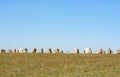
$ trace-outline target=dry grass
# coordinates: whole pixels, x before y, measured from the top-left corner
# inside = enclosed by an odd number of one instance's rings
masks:
[[[0,77],[120,77],[120,55],[115,54],[113,55],[95,55],[91,54],[87,55],[77,54],[33,54],[28,53],[24,54],[0,54]]]

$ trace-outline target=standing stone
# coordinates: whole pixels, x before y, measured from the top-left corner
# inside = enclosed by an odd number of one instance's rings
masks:
[[[15,53],[18,51],[15,49],[12,51]]]
[[[102,48],[98,48],[96,51],[96,54],[102,54],[103,52]]]
[[[117,54],[120,54],[120,48],[117,49]]]
[[[32,48],[32,53],[36,53],[37,49],[36,48]]]
[[[40,50],[40,53],[44,53],[44,51],[42,47]]]
[[[92,54],[92,49],[90,48],[85,48],[84,53],[85,54]]]
[[[83,54],[85,54],[85,50],[83,50]]]
[[[108,54],[112,54],[113,52],[109,47],[108,50]]]
[[[47,52],[48,53],[52,53],[52,51],[50,47]]]
[[[7,51],[5,49],[1,49],[0,52],[1,53],[5,53]]]
[[[74,52],[75,54],[79,54],[79,49],[78,48],[74,48]]]
[[[28,53],[28,49],[26,47],[24,50],[25,53]]]
[[[56,52],[59,53],[59,49],[57,47]]]

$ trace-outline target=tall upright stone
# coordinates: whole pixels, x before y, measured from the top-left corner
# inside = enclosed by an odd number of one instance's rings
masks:
[[[84,53],[85,54],[92,54],[92,49],[90,48],[85,48]]]
[[[75,54],[79,54],[79,49],[78,48],[74,48],[74,52]]]
[[[52,49],[50,48],[49,47],[47,53],[52,53]]]
[[[7,51],[5,49],[1,49],[0,52],[1,53],[5,53]]]
[[[40,53],[44,53],[44,51],[42,47],[40,50]]]
[[[109,47],[108,50],[108,54],[112,54],[113,52]]]
[[[32,48],[32,53],[36,53],[37,49],[36,48]]]
[[[120,48],[117,49],[117,54],[120,54]]]
[[[59,49],[57,47],[56,52],[59,53]]]
[[[12,51],[15,53],[18,51],[15,49]]]
[[[96,54],[102,54],[103,53],[103,49],[102,48],[98,48],[96,51]]]
[[[26,47],[24,50],[25,53],[28,53],[28,49]]]

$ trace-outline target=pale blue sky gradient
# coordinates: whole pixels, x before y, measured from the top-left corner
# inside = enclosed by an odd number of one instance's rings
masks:
[[[84,48],[89,47],[93,49],[93,53],[97,48],[102,48],[106,50],[110,47],[116,53],[116,49],[120,47],[120,0],[0,0],[0,49],[3,48],[7,49],[11,48],[12,49],[17,48],[17,49],[22,47],[23,48],[27,47],[30,51],[32,47],[36,47],[37,49],[44,48],[45,50],[49,48],[50,46],[54,51],[54,49],[59,48],[65,51],[71,51],[76,47],[80,49],[81,52]]]

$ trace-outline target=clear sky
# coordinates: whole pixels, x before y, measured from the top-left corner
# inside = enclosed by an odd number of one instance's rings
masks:
[[[29,48],[27,49],[31,50],[31,48],[36,47],[37,49],[44,48],[45,50],[49,48],[49,47],[53,49],[59,48],[65,51],[73,51],[73,48],[79,48],[81,52],[84,48],[89,47],[93,49],[93,53],[97,48],[102,48],[106,50],[110,47],[116,53],[116,49],[120,47],[120,0],[0,0],[0,49],[4,48],[5,49],[24,48]]]

